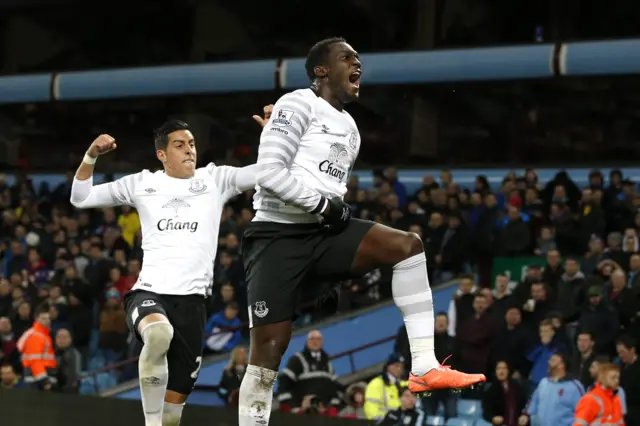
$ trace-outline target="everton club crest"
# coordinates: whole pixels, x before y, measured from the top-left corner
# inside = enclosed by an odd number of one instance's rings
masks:
[[[193,193],[200,193],[206,190],[207,186],[204,184],[204,180],[202,179],[193,179],[195,180],[191,180],[190,185],[189,191]]]
[[[357,141],[357,137],[356,133],[351,133],[349,140],[349,145],[350,149],[355,150],[356,148]]]

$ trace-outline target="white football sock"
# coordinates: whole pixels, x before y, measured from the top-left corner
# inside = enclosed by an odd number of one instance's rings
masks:
[[[426,258],[424,253],[419,253],[393,266],[392,287],[393,300],[403,316],[407,331],[410,346],[412,361],[412,373],[417,376],[422,376],[432,369],[439,367],[439,363],[435,356],[434,349],[434,314],[432,293],[429,285],[426,264]]]
[[[173,327],[167,322],[154,322],[145,326],[140,334],[144,343],[139,360],[139,378],[142,402],[146,426],[162,426],[164,398],[168,381],[168,365],[166,355],[173,337]]]
[[[184,404],[176,404],[165,402],[164,401],[164,405],[162,417],[162,426],[179,426],[184,406]]]
[[[273,390],[277,376],[277,372],[272,370],[252,365],[248,365],[239,390],[239,426],[267,426],[270,418],[273,395]]]

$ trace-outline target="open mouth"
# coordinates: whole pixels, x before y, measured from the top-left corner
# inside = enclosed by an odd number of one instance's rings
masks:
[[[194,163],[194,160],[192,159],[186,159],[188,160],[184,160],[183,163],[192,164]]]
[[[360,85],[361,71],[359,70],[350,74],[349,79],[349,81],[354,87],[359,88]]]

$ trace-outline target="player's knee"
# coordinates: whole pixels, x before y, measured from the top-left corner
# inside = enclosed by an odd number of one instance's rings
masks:
[[[145,353],[151,356],[164,356],[168,350],[174,333],[173,327],[167,322],[154,322],[149,324],[143,329],[141,334],[144,344],[149,349]]]
[[[403,237],[401,244],[401,248],[404,258],[406,259],[424,252],[424,248],[423,243],[419,235],[411,232],[406,232]]]
[[[274,337],[258,347],[256,353],[257,356],[252,358],[251,364],[271,370],[277,371],[279,368],[283,354],[286,350],[288,343]]]

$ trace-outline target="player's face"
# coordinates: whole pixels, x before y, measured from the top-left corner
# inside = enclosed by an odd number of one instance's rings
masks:
[[[335,94],[345,103],[352,101],[357,100],[359,96],[360,79],[362,68],[358,53],[347,43],[336,43],[331,46],[329,54],[329,81]]]
[[[177,178],[188,178],[193,176],[195,172],[197,157],[195,142],[193,134],[187,130],[179,130],[168,134],[168,143],[166,151],[158,151],[157,156],[163,163],[165,171],[169,176]]]

